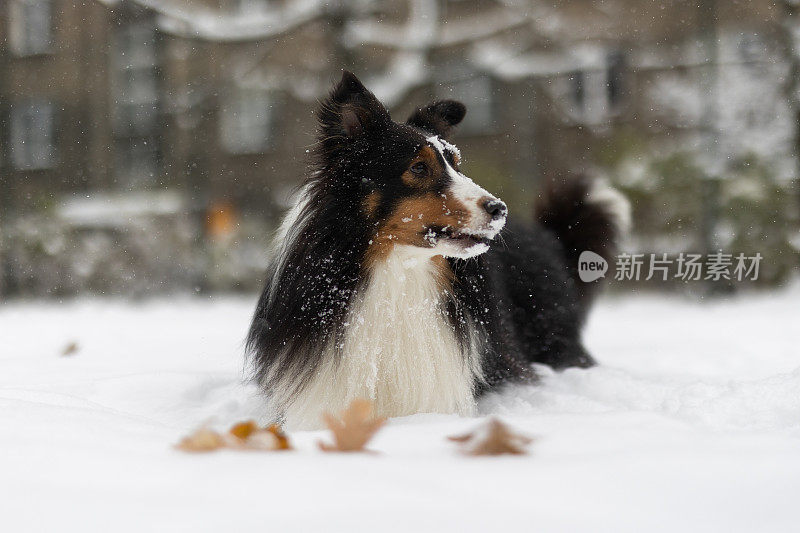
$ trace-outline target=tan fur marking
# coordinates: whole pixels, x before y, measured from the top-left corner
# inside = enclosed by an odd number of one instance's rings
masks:
[[[373,238],[367,253],[367,265],[386,257],[396,245],[406,245],[422,247],[429,247],[424,238],[428,227],[435,226],[444,227],[448,226],[455,229],[461,228],[468,224],[470,219],[469,210],[458,200],[440,195],[433,192],[429,192],[423,196],[411,197],[400,201],[394,211],[387,219],[380,224]]]
[[[409,165],[409,169],[404,172],[401,177],[402,181],[408,186],[416,188],[426,188],[431,186],[441,175],[444,170],[437,157],[435,150],[431,147],[427,145],[422,147],[415,157]],[[423,162],[427,164],[429,171],[428,175],[424,177],[420,177],[411,172],[410,168],[418,162]]]
[[[434,256],[431,260],[436,266],[440,276],[439,280],[442,286],[452,290],[452,286],[455,278],[454,273],[445,257],[440,255],[438,256]]]
[[[365,212],[369,218],[374,217],[381,200],[381,196],[379,192],[374,191],[365,198],[363,203]]]

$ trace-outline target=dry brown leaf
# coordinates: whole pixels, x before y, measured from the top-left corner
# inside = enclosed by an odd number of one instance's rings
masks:
[[[526,446],[532,442],[531,438],[517,433],[508,426],[496,418],[491,418],[485,424],[466,434],[448,437],[449,440],[459,443],[461,452],[470,455],[527,454]]]
[[[175,447],[180,450],[190,452],[208,452],[223,449],[275,451],[292,449],[287,436],[278,425],[274,424],[261,429],[253,420],[234,424],[227,433],[220,433],[207,428],[201,428],[179,442]]]
[[[177,449],[188,452],[207,452],[216,450],[225,447],[225,441],[222,435],[214,431],[207,428],[200,428],[192,434],[182,439],[176,446]]]
[[[75,354],[79,351],[79,347],[78,343],[73,341],[65,345],[61,352],[61,356],[70,356]]]
[[[259,430],[258,426],[256,422],[252,420],[249,420],[244,422],[238,423],[231,427],[229,431],[230,434],[240,439],[245,440],[251,435],[255,432]]]
[[[373,418],[373,404],[367,399],[356,399],[351,402],[347,409],[342,412],[338,419],[329,413],[323,413],[323,420],[333,434],[334,441],[333,445],[320,441],[318,446],[325,452],[351,452],[364,451],[364,447],[384,424],[386,418]]]
[[[276,424],[273,424],[261,430],[257,435],[261,433],[265,434],[267,433],[273,435],[276,441],[276,447],[273,449],[280,450],[292,450],[287,434],[282,430],[282,428]]]

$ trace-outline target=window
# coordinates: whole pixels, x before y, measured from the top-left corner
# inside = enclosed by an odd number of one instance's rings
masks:
[[[155,143],[146,139],[136,138],[123,138],[118,140],[115,152],[116,176],[124,186],[133,188],[140,187],[145,187],[153,183],[159,174],[159,154]]]
[[[233,154],[259,153],[268,148],[272,136],[273,100],[272,96],[266,90],[235,88],[224,98],[220,113],[220,141],[225,150]]]
[[[51,0],[12,0],[9,13],[9,39],[12,52],[20,56],[47,53],[51,51],[52,39],[52,11]]]
[[[116,107],[114,117],[114,129],[117,134],[128,135],[148,135],[158,128],[158,89],[156,43],[155,29],[150,24],[138,23],[121,29],[116,38],[114,84]]]
[[[26,103],[14,103],[11,107],[11,159],[15,168],[21,170],[51,168],[55,163],[54,123],[55,111],[54,105],[49,102],[30,102]]]
[[[584,110],[586,103],[585,87],[586,81],[586,74],[582,71],[577,71],[569,74],[570,93],[571,101],[574,107],[581,112]]]
[[[586,67],[565,74],[556,85],[557,97],[565,103],[563,109],[572,119],[580,123],[597,125],[606,124],[622,111],[626,96],[626,59],[624,53],[617,51],[606,52],[601,49],[593,49],[590,56],[591,60],[586,62]]]
[[[741,33],[738,37],[736,45],[739,59],[745,63],[756,62],[762,59],[766,54],[766,46],[757,34],[749,33]]]
[[[159,176],[161,151],[159,138],[161,125],[160,120],[159,77],[156,28],[151,20],[140,20],[120,27],[114,39],[112,74],[114,96],[113,127],[115,138],[115,174],[122,187],[146,187],[153,184]]]
[[[607,62],[606,83],[608,103],[612,109],[616,108],[622,103],[624,84],[625,56],[620,52],[610,52],[607,57]]]

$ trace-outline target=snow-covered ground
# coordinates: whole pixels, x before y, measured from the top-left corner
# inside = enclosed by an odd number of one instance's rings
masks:
[[[536,439],[527,457],[472,458],[459,455],[445,437],[474,427],[480,420],[428,414],[393,420],[370,445],[378,454],[322,454],[314,445],[324,432],[292,433],[296,451],[279,453],[232,452],[192,455],[175,451],[171,444],[199,425],[226,426],[259,413],[260,402],[253,388],[242,384],[242,342],[254,298],[168,299],[137,304],[99,300],[64,303],[11,303],[0,307],[0,531],[417,531],[797,531],[797,507],[800,500],[800,285],[780,292],[706,304],[658,296],[635,295],[600,302],[586,332],[586,344],[602,364],[598,368],[547,374],[541,387],[518,387],[483,401],[482,412],[496,414]],[[74,341],[78,352],[63,357],[64,348]]]

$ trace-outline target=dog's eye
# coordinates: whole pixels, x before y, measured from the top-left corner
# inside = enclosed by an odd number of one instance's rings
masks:
[[[412,173],[417,176],[422,176],[426,175],[428,171],[428,167],[426,163],[422,162],[418,162],[409,167]]]

